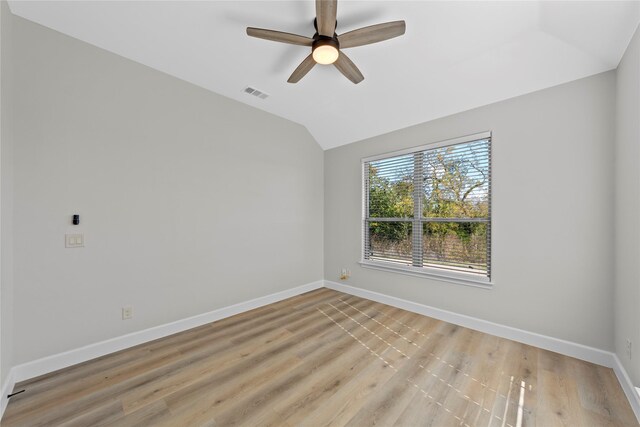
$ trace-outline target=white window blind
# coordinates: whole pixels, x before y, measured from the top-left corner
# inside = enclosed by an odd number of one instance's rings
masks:
[[[491,136],[487,133],[372,158],[363,160],[364,188],[363,248],[363,263],[372,263],[428,272],[433,271],[439,274],[491,279]]]

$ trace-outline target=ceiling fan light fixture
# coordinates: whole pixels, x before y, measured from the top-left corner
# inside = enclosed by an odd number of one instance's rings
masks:
[[[357,84],[364,80],[364,77],[356,65],[340,49],[367,45],[391,39],[405,34],[406,26],[405,21],[400,20],[367,26],[338,35],[336,31],[337,25],[336,13],[338,0],[315,0],[316,16],[314,20],[315,34],[311,37],[273,30],[251,27],[247,27],[246,31],[248,36],[289,44],[311,47],[313,52],[307,55],[289,77],[287,83],[297,83],[317,64],[333,64],[337,70],[353,83]]]
[[[313,43],[312,56],[316,63],[325,65],[332,64],[338,59],[339,55],[339,48],[338,43],[334,40],[330,38],[320,39]]]

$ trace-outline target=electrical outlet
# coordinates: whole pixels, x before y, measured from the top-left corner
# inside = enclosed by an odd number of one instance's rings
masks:
[[[341,269],[340,280],[345,280],[349,278],[351,274],[350,270],[346,268],[343,268]]]
[[[122,320],[128,320],[132,318],[133,314],[133,308],[131,307],[123,307],[122,310]]]
[[[627,357],[630,359],[632,359],[632,341],[629,339],[627,339],[626,342],[626,347]]]

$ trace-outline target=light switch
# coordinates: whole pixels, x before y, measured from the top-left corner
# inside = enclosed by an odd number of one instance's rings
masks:
[[[84,235],[82,234],[65,234],[65,247],[68,248],[73,248],[84,247]]]

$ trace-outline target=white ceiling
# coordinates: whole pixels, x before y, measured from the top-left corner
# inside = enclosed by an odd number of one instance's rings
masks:
[[[332,66],[316,66],[299,84],[287,84],[286,80],[299,63],[310,52],[309,48],[246,37],[245,27],[254,26],[313,36],[314,8],[313,1],[43,1],[10,1],[10,7],[15,14],[210,90],[304,125],[323,148],[327,149],[615,68],[640,20],[640,1],[505,2],[348,1],[338,0],[338,33],[381,22],[403,19],[407,22],[406,35],[386,42],[344,50],[366,76],[359,85],[352,84]],[[263,101],[242,92],[245,86],[253,86],[271,95]]]

